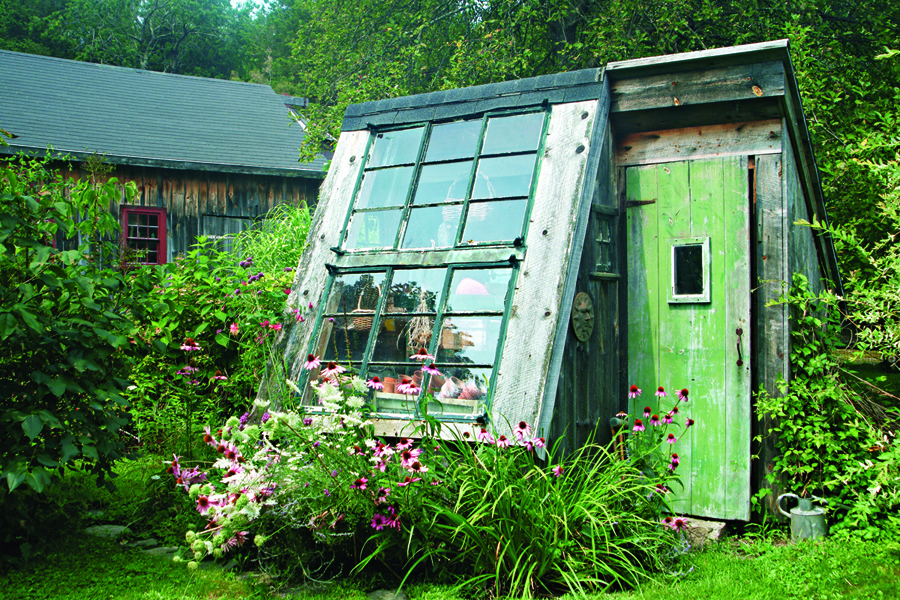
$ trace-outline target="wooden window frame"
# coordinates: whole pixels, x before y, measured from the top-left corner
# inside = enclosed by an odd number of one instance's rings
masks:
[[[127,248],[131,239],[144,239],[142,238],[131,238],[128,234],[128,216],[134,214],[154,215],[158,217],[157,262],[145,262],[143,259],[139,264],[147,266],[167,264],[167,210],[163,207],[151,207],[132,205],[120,205],[120,223],[122,232],[121,242],[123,246]]]

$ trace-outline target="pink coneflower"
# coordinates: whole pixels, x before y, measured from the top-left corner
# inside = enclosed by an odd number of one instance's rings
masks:
[[[218,369],[213,377],[213,380],[227,380],[227,377],[221,373]]]
[[[670,491],[665,485],[661,484],[657,484],[656,487],[656,492],[662,494],[668,494]]]
[[[672,470],[674,470],[674,467],[678,466],[680,462],[680,459],[677,453],[673,453],[671,456],[671,460]]]
[[[633,428],[633,432],[641,432],[645,431],[645,427],[641,419],[635,419],[634,425]]]
[[[216,447],[217,443],[213,436],[209,425],[204,427],[204,434],[203,441],[212,447]]]
[[[260,327],[263,328],[264,328],[268,327],[270,323],[268,319],[265,319],[264,321],[260,323]]]
[[[306,361],[304,363],[303,368],[307,370],[312,370],[318,368],[321,364],[321,359],[313,354],[308,354]]]
[[[270,325],[270,329],[274,330],[275,331],[280,331],[282,328],[282,324],[278,323],[274,323]]]
[[[198,498],[196,507],[200,514],[204,515],[208,512],[210,507],[214,505],[206,495],[200,495]]]
[[[442,375],[440,371],[436,368],[435,368],[433,364],[427,364],[422,367],[422,371],[431,375],[435,375],[440,376]]]
[[[661,522],[661,524],[665,527],[671,529],[672,527],[673,521],[674,519],[670,516],[666,516]]]
[[[670,412],[665,414],[662,418],[662,422],[667,425],[672,423],[673,421],[673,414],[674,413]]]
[[[650,419],[650,424],[655,427],[660,425],[661,421],[658,415],[654,414]]]
[[[660,397],[664,397],[668,396],[663,386],[659,386],[656,392],[655,391],[655,396]]]
[[[412,473],[416,473],[418,474],[427,472],[429,469],[419,461],[415,461],[409,465],[408,470]]]
[[[670,445],[676,443],[677,439],[675,435],[671,433],[669,433],[666,440]]]
[[[526,436],[530,436],[532,432],[531,427],[524,421],[520,421],[516,427],[514,427],[513,432],[515,436],[518,440],[523,441]]]
[[[375,500],[376,504],[378,504],[386,501],[389,496],[390,496],[391,490],[390,488],[380,487],[378,491],[376,492],[375,496]]]
[[[410,395],[417,395],[421,392],[421,388],[415,384],[411,378],[407,377],[403,377],[401,383],[396,386],[396,391],[401,394]]]
[[[421,453],[421,449],[406,449],[400,452],[401,466],[404,468],[409,468],[412,463],[417,460]]]
[[[368,479],[363,477],[356,480],[350,487],[350,489],[354,489],[365,490]]]
[[[628,397],[633,399],[641,395],[642,391],[643,390],[639,389],[636,385],[631,385],[629,389]]]
[[[367,387],[374,390],[379,391],[385,389],[383,384],[378,376],[374,376],[366,382]]]
[[[510,447],[510,440],[504,435],[502,435],[497,438],[496,444],[498,448],[504,449]]]
[[[688,419],[685,425],[686,428],[688,428],[694,425],[695,421],[692,419]]]
[[[237,335],[239,332],[239,327],[237,323],[233,322],[229,327],[229,333],[232,335]]]
[[[679,400],[684,401],[688,401],[689,390],[687,388],[683,388],[685,389],[681,389],[678,393],[678,396]]]
[[[343,373],[347,369],[332,361],[327,363],[326,369],[321,371],[321,376],[327,380],[341,373]]]
[[[384,529],[384,527],[388,525],[387,519],[382,515],[378,513],[375,513],[371,521],[371,527],[376,530],[380,531]]]
[[[184,344],[179,348],[182,350],[187,352],[192,351],[201,350],[200,346],[191,338],[186,338]]]
[[[563,474],[564,470],[562,466],[556,466],[551,469],[551,470],[553,474],[557,478]]]
[[[304,426],[308,426],[312,425],[313,421],[313,418],[311,417],[305,417],[303,420],[303,424]]]
[[[476,439],[480,442],[490,444],[494,444],[494,439],[491,433],[488,432],[485,428],[481,428],[479,432],[476,435]]]
[[[545,438],[541,437],[537,437],[532,440],[535,447],[539,448],[543,448],[546,446],[546,442]]]
[[[652,412],[650,407],[645,407],[643,413],[644,420],[645,419],[649,419],[651,415],[651,411]]]
[[[396,445],[396,449],[399,451],[411,448],[413,444],[413,440],[402,436]]]
[[[397,485],[400,487],[405,487],[415,482],[420,481],[421,481],[421,478],[410,478],[408,475],[402,482],[398,482]]]
[[[678,517],[673,520],[671,527],[674,531],[679,532],[684,530],[688,527],[688,523],[686,519],[681,517]]]
[[[195,372],[199,370],[197,367],[189,366],[191,365],[186,365],[181,370],[176,372],[177,375],[191,375]]]
[[[529,452],[533,450],[534,446],[534,440],[531,440],[526,438],[522,438],[520,441],[524,448]]]
[[[423,347],[415,354],[408,357],[413,360],[419,360],[423,361],[428,360],[433,360],[436,358],[432,355],[428,354],[427,350]]]

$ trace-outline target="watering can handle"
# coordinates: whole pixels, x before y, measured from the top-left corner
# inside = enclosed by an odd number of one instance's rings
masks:
[[[784,515],[790,519],[793,516],[781,508],[781,500],[786,497],[791,497],[797,499],[799,502],[799,497],[795,494],[790,493],[786,493],[781,495],[777,498],[776,503],[778,510]]]

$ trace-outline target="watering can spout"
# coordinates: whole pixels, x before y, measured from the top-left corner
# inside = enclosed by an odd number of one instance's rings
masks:
[[[791,520],[791,538],[793,542],[803,539],[817,539],[825,537],[829,533],[824,509],[813,505],[813,500],[826,504],[825,500],[818,498],[802,498],[794,494],[783,494],[777,498],[777,505],[780,512]],[[798,506],[785,513],[781,503],[783,498],[795,498],[798,502]]]

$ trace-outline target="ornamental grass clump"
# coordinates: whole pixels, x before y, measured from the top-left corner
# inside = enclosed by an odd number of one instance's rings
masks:
[[[204,530],[186,534],[193,554],[189,567],[210,555],[218,557],[250,547],[261,567],[279,576],[322,579],[348,573],[393,578],[402,585],[411,576],[456,582],[460,587],[489,589],[495,594],[540,595],[633,587],[647,575],[662,568],[676,541],[660,517],[667,508],[665,486],[675,473],[670,470],[656,478],[592,442],[563,458],[523,421],[500,432],[475,424],[448,426],[428,416],[414,438],[375,439],[367,400],[377,382],[364,380],[335,363],[326,377],[312,384],[319,406],[279,412],[259,400],[252,414],[230,418],[220,430],[207,428],[202,439],[216,456],[211,469],[185,468],[177,457],[168,469],[209,522]]]

